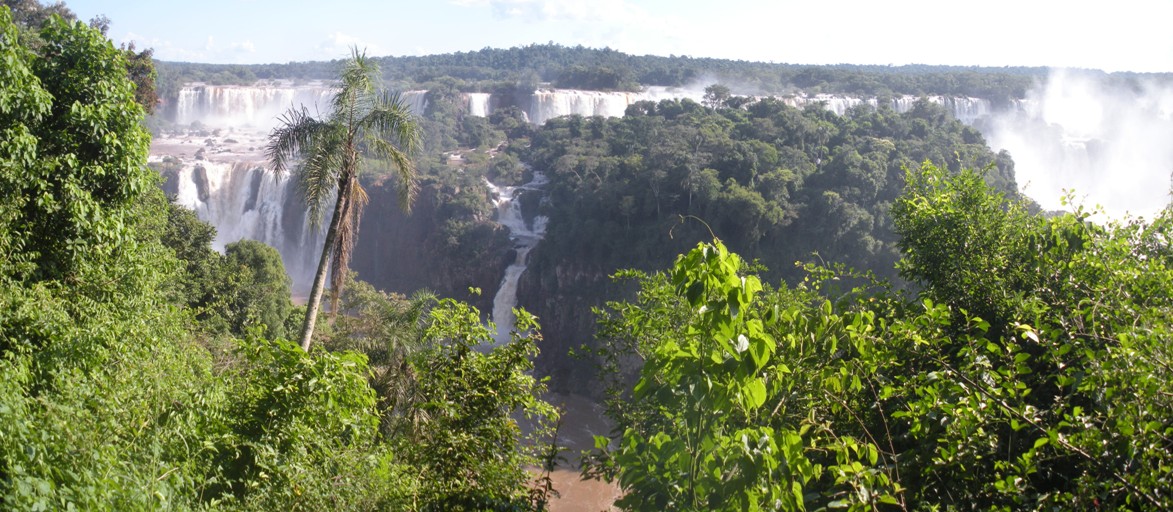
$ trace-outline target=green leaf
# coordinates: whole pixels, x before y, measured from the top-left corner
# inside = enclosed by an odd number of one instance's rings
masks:
[[[745,394],[746,406],[747,410],[752,411],[758,409],[765,403],[767,395],[764,381],[759,378],[754,378],[742,389]]]
[[[763,338],[756,338],[750,343],[749,348],[751,359],[754,364],[755,371],[763,369],[769,361],[769,356],[773,345],[772,340],[768,340],[763,335]],[[784,365],[781,366],[783,372],[789,371]]]
[[[791,491],[795,501],[796,506],[801,510],[805,510],[803,491],[803,487],[801,483],[797,481],[793,481],[791,487]]]

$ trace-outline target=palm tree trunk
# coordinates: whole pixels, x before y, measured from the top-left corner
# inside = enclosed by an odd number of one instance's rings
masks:
[[[311,290],[303,326],[300,344],[304,351],[308,352],[310,349],[312,337],[324,290],[326,278],[329,267],[330,250],[336,238],[339,226],[342,221],[342,212],[347,196],[348,183],[344,180],[339,188],[335,206]]]

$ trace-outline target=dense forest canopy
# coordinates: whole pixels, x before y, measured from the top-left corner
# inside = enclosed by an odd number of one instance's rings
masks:
[[[768,98],[737,109],[722,104],[712,109],[688,100],[636,103],[624,118],[583,118],[574,116],[553,120],[533,135],[530,146],[522,152],[524,160],[550,177],[548,207],[542,211],[550,217],[549,234],[535,257],[550,264],[569,261],[609,269],[662,267],[669,256],[685,249],[709,230],[739,253],[766,263],[772,278],[794,277],[792,264],[817,252],[826,259],[889,274],[898,255],[887,212],[904,187],[904,170],[924,161],[942,162],[955,171],[963,167],[987,169],[987,178],[1001,190],[1014,193],[1013,165],[1007,156],[991,153],[979,132],[958,122],[938,105],[923,101],[906,114],[862,106],[840,117],[816,106],[801,110]],[[686,217],[700,219],[708,225],[692,222],[672,228]]]
[[[289,277],[275,248],[247,239],[213,251],[215,229],[163,194],[160,173],[148,166],[151,53],[113,46],[100,19],[82,24],[60,4],[7,0],[0,7],[0,348],[0,509],[13,510],[546,510],[552,496],[549,472],[562,456],[554,441],[558,412],[545,401],[541,350],[564,359],[572,346],[586,356],[577,368],[561,367],[562,379],[597,384],[615,428],[583,456],[583,473],[618,484],[626,510],[751,510],[1168,509],[1173,507],[1173,400],[1167,385],[1173,375],[1173,208],[1147,222],[1130,218],[1101,225],[1079,206],[1046,216],[1016,190],[1013,162],[940,106],[921,99],[906,113],[861,104],[840,116],[817,106],[798,109],[776,99],[746,99],[712,87],[702,104],[688,99],[634,103],[622,118],[566,116],[535,127],[515,105],[479,118],[462,110],[461,92],[540,84],[614,90],[741,76],[746,86],[874,95],[934,93],[1010,99],[1039,75],[1037,69],[779,65],[677,57],[632,57],[618,52],[546,45],[381,61],[392,82],[429,88],[429,108],[413,122],[425,136],[417,165],[430,231],[423,241],[436,261],[464,273],[512,249],[491,218],[489,183],[519,184],[542,172],[549,182],[519,197],[528,218],[549,217],[547,237],[532,255],[530,284],[540,308],[560,308],[586,338],[544,336],[535,316],[520,309],[509,339],[495,342],[479,310],[423,291],[406,298],[344,275],[336,314],[317,331],[310,351],[288,341],[307,312],[291,302]],[[338,63],[226,66],[160,63],[163,97],[188,80],[246,84],[258,79],[333,79]],[[376,194],[391,180],[377,158],[363,163],[363,185]],[[209,140],[221,136],[194,126],[181,128]],[[185,164],[174,158],[158,164],[165,174]]]

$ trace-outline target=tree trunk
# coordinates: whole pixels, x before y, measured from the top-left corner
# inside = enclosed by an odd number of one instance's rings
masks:
[[[304,320],[300,344],[304,351],[308,352],[311,345],[312,335],[316,324],[316,320],[324,290],[326,278],[329,267],[330,249],[337,235],[338,227],[342,219],[343,203],[346,199],[347,190],[343,190],[350,184],[344,182],[337,192],[336,202],[329,228],[315,276],[308,301],[306,315]]]

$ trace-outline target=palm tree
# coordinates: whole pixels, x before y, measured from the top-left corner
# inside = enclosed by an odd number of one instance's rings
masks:
[[[334,312],[348,269],[349,259],[355,243],[360,218],[369,198],[357,180],[366,155],[388,161],[396,174],[399,186],[399,205],[408,211],[416,190],[415,169],[409,157],[419,145],[419,130],[416,121],[398,95],[377,91],[378,65],[355,47],[341,74],[340,88],[333,98],[329,115],[323,119],[312,117],[306,107],[292,108],[280,118],[280,124],[270,135],[265,154],[276,172],[283,174],[295,160],[297,184],[305,199],[312,225],[320,225],[323,211],[331,197],[335,198],[333,212],[308,302],[300,343],[304,350],[309,350],[328,270],[332,273],[331,294]]]

